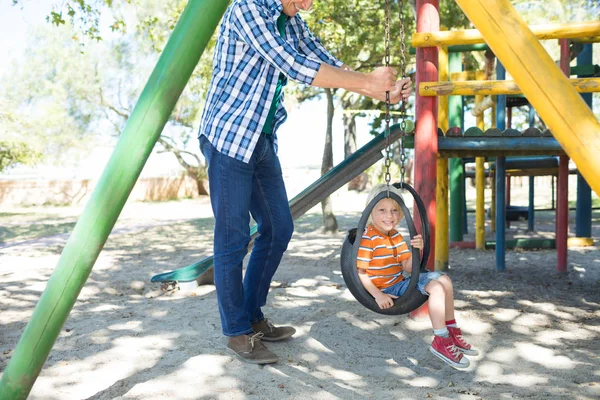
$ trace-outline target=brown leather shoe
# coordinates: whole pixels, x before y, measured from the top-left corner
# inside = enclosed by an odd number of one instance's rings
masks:
[[[262,334],[258,333],[252,335],[244,335],[229,337],[227,345],[228,350],[242,361],[254,364],[265,364],[274,363],[279,360],[278,356],[269,350],[261,341]]]
[[[275,327],[267,318],[252,325],[252,327],[255,333],[263,333],[262,340],[268,342],[272,342],[284,340],[292,336],[296,331],[294,327],[288,326]]]

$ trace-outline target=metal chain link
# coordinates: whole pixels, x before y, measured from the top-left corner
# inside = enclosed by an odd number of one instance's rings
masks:
[[[406,78],[406,54],[405,31],[405,19],[403,10],[404,6],[404,0],[400,0],[399,4],[400,36],[400,71],[402,78]],[[400,180],[402,184],[404,183],[405,173],[405,164],[406,158],[404,142],[404,138],[406,134],[406,99],[402,98],[400,110],[401,114],[400,127],[401,132],[400,143],[401,150],[400,153],[400,166],[401,178]]]
[[[390,137],[390,94],[388,90],[386,93],[385,124],[385,149],[386,153],[385,162],[385,174],[384,178],[389,191],[391,179],[390,166],[391,168],[391,149],[389,135]],[[404,142],[404,138],[406,134],[406,100],[402,97],[400,110],[401,114],[400,127],[401,132],[400,143],[400,169],[401,175],[400,182],[404,184],[406,156]],[[404,0],[398,1],[399,9],[400,31],[400,73],[403,79],[406,74],[406,54],[405,31],[405,20],[403,10],[404,4]],[[385,66],[390,67],[390,21],[391,7],[390,0],[385,0]]]
[[[385,149],[386,153],[385,162],[385,177],[384,177],[389,193],[389,188],[391,179],[390,168],[391,164],[390,133],[390,92],[386,90],[385,119]],[[390,66],[390,0],[385,0],[385,57],[384,59],[386,68]]]

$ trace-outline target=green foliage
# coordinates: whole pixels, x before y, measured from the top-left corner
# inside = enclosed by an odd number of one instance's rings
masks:
[[[100,29],[100,18],[103,12],[113,7],[113,0],[68,0],[58,4],[54,4],[49,14],[46,18],[46,21],[57,27],[62,25],[69,24],[77,28],[77,32],[81,32],[83,36],[96,41],[102,40]],[[110,27],[112,31],[124,31],[125,27],[125,21],[115,16]],[[13,0],[13,6],[25,2],[22,0]],[[123,0],[118,4],[130,4],[132,0]]]
[[[600,13],[600,3],[596,0],[511,0],[515,8],[525,20],[529,24],[559,23],[591,21],[597,20]]]
[[[90,146],[92,138],[105,135],[117,136],[122,129],[151,71],[186,4],[186,0],[67,0],[56,3],[47,19],[55,28],[41,30],[27,46],[26,59],[14,67],[9,78],[0,83],[0,100],[15,117],[10,123],[0,120],[0,128],[6,131],[17,132],[29,138],[28,145],[45,155],[71,157],[66,149],[83,149]],[[316,0],[310,13],[303,13],[304,19],[330,52],[356,71],[367,72],[384,63],[385,46],[384,1],[360,0]],[[214,36],[177,104],[165,133],[173,151],[180,151],[193,141],[212,71],[212,57],[215,40]],[[600,7],[598,1],[582,0],[513,0],[515,6],[531,24],[556,20],[587,20],[596,18]],[[409,46],[415,27],[414,0],[391,0],[391,65],[398,67],[400,63],[400,11],[405,15],[405,46]],[[440,5],[441,25],[449,29],[469,27],[469,22],[454,0],[441,0]],[[344,109],[383,109],[385,104],[338,89],[334,95]],[[301,102],[324,93],[318,88],[291,85],[286,88],[286,105],[292,100]],[[467,68],[481,69],[483,57],[475,53],[464,56]],[[382,120],[381,116],[372,118],[372,131],[380,131]],[[414,71],[414,59],[407,56],[407,71]],[[13,0],[13,5],[25,6],[25,0]],[[100,19],[110,30],[100,29]]]
[[[95,129],[95,124],[104,114],[89,100],[98,95],[98,86],[101,80],[101,71],[96,69],[103,57],[102,53],[87,52],[82,54],[80,46],[72,39],[72,31],[63,27],[59,29],[46,26],[36,32],[25,45],[24,58],[13,64],[0,84],[0,103],[4,105],[5,118],[0,119],[0,132],[11,141],[18,142],[26,138],[28,147],[43,155],[46,161],[58,163],[62,161],[76,160],[76,154],[81,150],[92,148],[98,133]]]
[[[19,141],[0,140],[0,173],[19,164],[30,165],[34,164],[40,157],[40,153],[28,146],[25,142]]]
[[[455,0],[442,0],[439,5],[440,7],[439,11],[440,13],[440,25],[449,29],[458,29],[469,28],[471,25],[471,23],[458,5]]]
[[[110,14],[120,21],[117,33],[104,32],[102,41],[81,40],[81,25],[74,25],[69,18],[58,26],[41,27],[28,41],[24,55],[9,71],[6,79],[0,81],[0,101],[13,116],[12,120],[0,120],[0,130],[15,132],[21,137],[27,137],[32,147],[38,149],[44,161],[59,164],[74,163],[98,143],[119,135],[139,96],[186,3],[182,0],[140,0],[135,6],[126,1],[112,3],[107,1],[87,2],[96,8],[74,8],[77,13],[94,12],[110,6]],[[164,141],[181,162],[187,162],[184,168],[195,176],[204,176],[204,168],[195,154],[184,155],[184,150],[195,138],[196,129],[212,70],[213,38],[179,101],[163,134]],[[73,5],[85,4],[73,1]]]
[[[377,67],[385,65],[385,10],[383,1],[376,2],[365,0],[358,0],[351,2],[340,0],[316,1],[311,12],[303,15],[312,31],[319,37],[325,47],[335,56],[353,69],[362,72],[369,72]],[[407,49],[410,44],[410,40],[415,24],[410,1],[391,1],[390,8],[390,65],[400,70],[401,66],[400,17],[400,11],[404,14],[405,31],[404,44]],[[345,110],[370,109],[381,110],[385,107],[384,103],[380,102],[339,89],[335,94]],[[406,73],[414,68],[414,62],[407,53],[405,69]],[[375,117],[372,126],[374,131],[378,130],[382,117]],[[399,106],[394,106],[393,110],[398,110]],[[360,114],[353,114],[354,118]],[[365,21],[375,21],[370,23]]]

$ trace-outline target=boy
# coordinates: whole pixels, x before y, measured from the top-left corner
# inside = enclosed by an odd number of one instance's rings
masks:
[[[410,274],[413,267],[411,251],[396,227],[404,216],[398,203],[391,198],[384,198],[375,205],[371,213],[370,220],[361,239],[357,262],[360,280],[367,291],[373,296],[380,308],[385,309],[393,306],[393,302],[405,292],[409,285],[410,280],[405,278],[405,274]],[[453,367],[461,369],[469,366],[469,360],[462,355],[478,355],[477,351],[463,338],[461,330],[457,327],[454,314],[453,286],[449,276],[436,272],[420,273],[417,289],[429,297],[429,313],[435,337],[429,349],[432,353]],[[380,193],[389,189],[386,184],[374,186],[368,197],[367,204]],[[419,249],[423,249],[423,237],[417,234],[411,241],[411,246]],[[401,196],[395,187],[390,186],[389,191]]]

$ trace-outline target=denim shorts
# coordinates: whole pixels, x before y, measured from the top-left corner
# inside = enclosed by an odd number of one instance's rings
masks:
[[[431,280],[438,280],[444,273],[436,271],[424,273],[422,271],[419,275],[419,280],[417,284],[417,288],[421,293],[425,295],[430,295],[425,291],[425,287]],[[397,296],[402,296],[407,289],[409,285],[410,281],[410,276],[407,276],[404,280],[390,287],[381,290],[384,293],[389,294]]]

